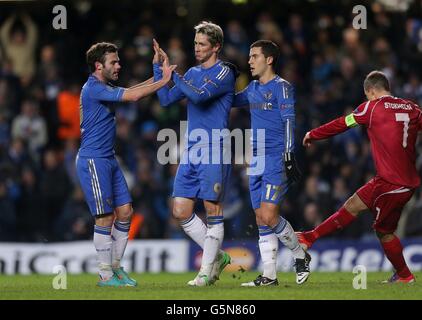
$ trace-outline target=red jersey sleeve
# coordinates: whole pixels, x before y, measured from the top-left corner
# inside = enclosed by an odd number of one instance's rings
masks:
[[[361,104],[355,109],[353,113],[353,117],[358,124],[363,125],[369,125],[370,121],[371,112],[373,105],[370,101],[368,101]]]
[[[342,116],[328,123],[321,126],[310,131],[310,138],[316,140],[325,139],[343,132],[347,130],[349,128],[346,124],[346,117]]]
[[[328,138],[335,135],[339,134],[349,129],[358,125],[364,125],[369,126],[371,118],[371,111],[374,105],[374,104],[368,101],[361,104],[354,110],[352,114],[345,116],[340,117],[330,122],[312,130],[311,129],[310,135],[312,139],[318,140]]]

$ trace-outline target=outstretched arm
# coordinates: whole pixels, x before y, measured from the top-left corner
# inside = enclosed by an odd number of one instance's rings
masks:
[[[336,119],[330,122],[312,130],[307,132],[303,140],[303,144],[306,148],[310,146],[314,140],[320,140],[328,138],[344,132],[353,127],[358,125],[358,124],[353,113],[347,116],[343,116]]]
[[[218,73],[210,78],[205,84],[198,88],[189,83],[186,78],[181,76],[175,72],[173,73],[172,78],[175,84],[185,96],[191,100],[195,104],[201,103],[217,97],[233,89],[231,82],[232,73],[231,69],[228,65],[224,65]],[[168,59],[167,55],[160,47],[160,54],[164,59]]]
[[[330,122],[312,130],[308,132],[305,136],[303,140],[303,145],[308,148],[314,140],[320,140],[328,138],[341,133],[353,127],[360,125],[364,125],[368,126],[370,125],[371,117],[370,117],[372,109],[376,104],[370,101],[368,101],[361,104],[349,115],[340,117]]]
[[[181,100],[182,99],[186,97],[178,87],[174,86],[171,89],[167,84],[157,91],[157,95],[161,106],[166,107],[177,101]],[[156,64],[155,63],[153,67],[154,73],[154,79],[157,81],[162,78],[162,70],[160,69],[160,65]]]
[[[230,72],[228,67],[224,67],[221,72],[220,78],[217,76],[210,79],[202,86],[198,88],[189,83],[186,78],[181,76],[175,72],[172,77],[172,79],[177,87],[182,91],[184,95],[190,99],[194,104],[202,103],[220,96],[234,89],[230,80],[226,79],[226,77],[232,77],[228,73]]]
[[[141,86],[152,84],[154,81],[154,77],[150,77],[150,78],[140,83],[130,87],[129,89],[133,89]]]
[[[139,84],[124,90],[122,97],[122,101],[136,101],[140,99],[157,91],[168,83],[171,77],[172,72],[177,67],[174,65],[170,66],[168,61],[164,61],[163,66],[163,77],[159,80],[146,85]]]

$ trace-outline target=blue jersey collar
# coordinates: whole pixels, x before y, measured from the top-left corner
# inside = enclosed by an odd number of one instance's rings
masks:
[[[217,59],[216,63],[213,65],[207,68],[204,68],[201,64],[200,66],[201,70],[209,70],[216,66],[217,65],[222,61],[218,59]]]

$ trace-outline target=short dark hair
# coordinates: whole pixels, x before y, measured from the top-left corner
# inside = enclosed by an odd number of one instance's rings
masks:
[[[194,27],[196,33],[200,33],[204,34],[208,36],[208,39],[212,47],[215,47],[218,43],[220,46],[220,50],[223,46],[224,40],[224,36],[222,28],[218,25],[208,21],[203,21]]]
[[[370,72],[366,77],[364,81],[364,90],[367,91],[372,88],[380,90],[383,90],[390,91],[390,86],[389,81],[387,77],[383,72],[375,70],[375,71]]]
[[[99,62],[103,64],[105,63],[105,57],[107,53],[113,53],[118,51],[118,50],[117,46],[111,43],[103,42],[99,43],[97,43],[91,46],[86,53],[86,59],[89,69],[91,73],[95,71],[95,62]]]
[[[280,50],[277,44],[269,40],[259,40],[251,44],[250,48],[259,47],[262,49],[262,53],[264,54],[265,58],[272,57],[273,57],[273,60],[272,67],[275,72],[277,70],[278,62],[280,54]]]

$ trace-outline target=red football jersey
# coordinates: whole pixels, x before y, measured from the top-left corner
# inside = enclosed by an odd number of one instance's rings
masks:
[[[420,182],[420,178],[415,164],[416,158],[416,154],[415,147],[418,131],[422,129],[422,119],[420,107],[411,101],[391,96],[384,96],[375,100],[363,103],[353,112],[356,122],[366,126],[371,145],[372,152],[376,168],[378,175],[389,183],[402,186],[415,187],[419,186]]]

